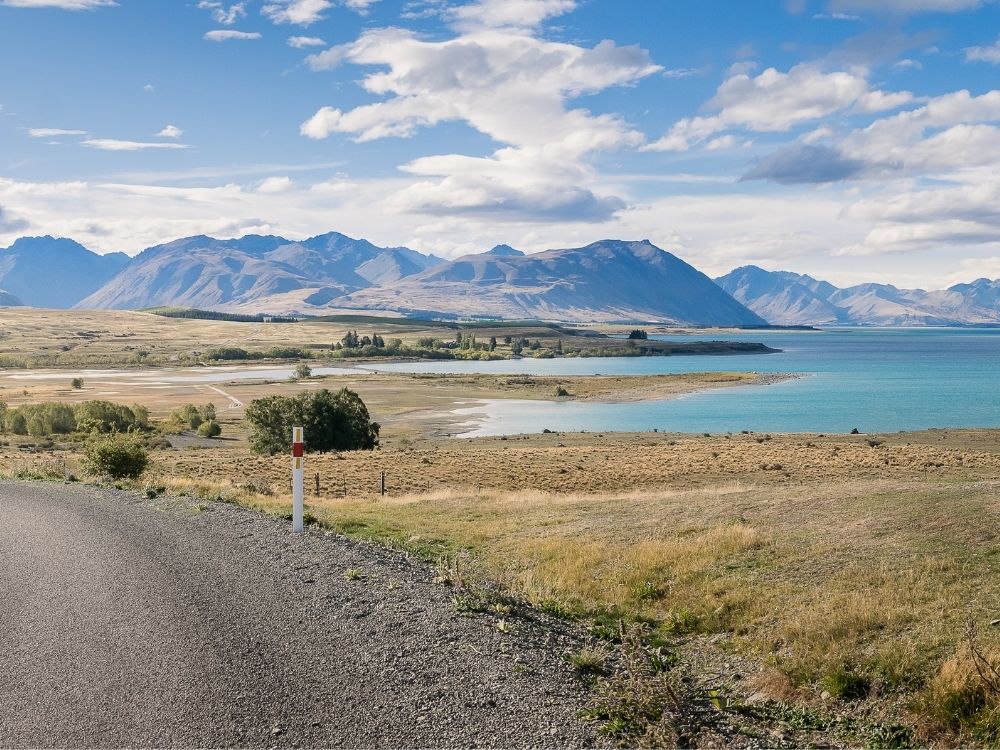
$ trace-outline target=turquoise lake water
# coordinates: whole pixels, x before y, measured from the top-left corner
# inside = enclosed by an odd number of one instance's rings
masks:
[[[707,336],[662,337],[679,341],[724,339],[761,342],[784,351],[769,355],[556,359],[483,362],[435,362],[388,365],[376,369],[409,372],[569,375],[595,374],[628,375],[733,370],[801,374],[803,378],[772,385],[732,388],[693,394],[679,399],[620,404],[491,400],[460,411],[470,419],[463,431],[469,435],[499,435],[543,431],[607,431],[736,432],[742,430],[785,432],[849,432],[854,426],[864,432],[884,432],[941,427],[1000,427],[1000,329],[932,329],[831,329],[818,332],[752,332]]]

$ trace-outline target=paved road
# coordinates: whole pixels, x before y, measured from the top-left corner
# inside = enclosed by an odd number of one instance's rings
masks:
[[[432,572],[396,553],[317,532],[293,538],[285,523],[223,504],[203,510],[185,499],[151,501],[124,493],[75,485],[0,483],[0,747],[268,746],[427,747],[595,745],[594,727],[577,719],[585,697],[563,658],[575,645],[572,636],[537,622],[516,620],[514,633],[502,633],[488,617],[461,617],[454,609],[448,588],[432,583]],[[360,579],[344,573],[360,568]]]

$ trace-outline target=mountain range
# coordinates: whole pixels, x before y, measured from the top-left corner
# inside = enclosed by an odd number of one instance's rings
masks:
[[[875,325],[880,326],[925,325],[967,325],[1000,323],[1000,281],[982,278],[967,284],[959,284],[943,290],[900,289],[891,285],[869,283],[842,288],[806,275],[783,271],[768,271],[752,265],[739,268],[717,279],[716,283],[740,302],[775,325]]]
[[[316,315],[373,310],[408,315],[468,318],[543,319],[571,322],[647,322],[702,326],[809,325],[960,325],[1000,323],[1000,282],[983,279],[938,291],[899,289],[891,285],[865,284],[844,288],[801,274],[744,266],[714,281],[676,256],[646,241],[603,240],[580,248],[555,249],[528,255],[507,245],[448,261],[403,247],[384,247],[333,232],[302,240],[256,235],[223,240],[199,235],[148,248],[131,259],[121,252],[98,256],[72,240],[47,237],[22,238],[0,252],[0,307],[21,304],[36,307],[94,309],[140,309],[165,305],[245,312]]]

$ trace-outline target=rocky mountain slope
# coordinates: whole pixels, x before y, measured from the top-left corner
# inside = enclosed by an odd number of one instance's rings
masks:
[[[72,240],[45,236],[20,238],[9,247],[0,250],[0,287],[10,296],[0,303],[7,306],[18,304],[48,308],[71,308],[108,282],[128,263],[129,259],[123,252],[101,255],[92,252]]]
[[[380,248],[364,240],[358,240],[333,232],[298,242],[275,236],[247,236],[239,239],[219,240],[204,236],[191,237],[147,249],[134,258],[118,276],[79,304],[81,308],[131,309],[169,305],[211,309],[252,308],[274,312],[298,311],[294,307],[321,307],[350,292],[377,284],[392,282],[431,267],[443,261],[405,248]],[[279,298],[294,292],[287,302]]]
[[[746,306],[775,325],[820,325],[824,324],[896,326],[901,325],[962,325],[1000,323],[1000,282],[983,279],[934,291],[903,289],[890,285],[869,283],[843,288],[803,275],[781,271],[767,271],[755,266],[743,266],[715,280],[718,285]]]
[[[529,318],[574,321],[654,321],[698,325],[759,325],[765,321],[718,288],[709,278],[683,261],[647,241],[633,242],[606,240],[580,248],[560,249],[527,255],[502,245],[486,253],[466,256],[388,285],[354,292],[337,301],[339,307],[523,319]]]

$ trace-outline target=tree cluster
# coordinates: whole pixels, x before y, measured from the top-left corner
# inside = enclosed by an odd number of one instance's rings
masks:
[[[17,435],[29,435],[35,437],[78,432],[104,434],[121,432],[144,431],[149,430],[149,414],[146,408],[138,405],[131,407],[111,402],[94,400],[83,402],[74,406],[55,402],[47,402],[24,405],[9,409],[5,403],[0,402],[0,427],[6,432]]]
[[[371,450],[378,446],[379,424],[371,420],[367,407],[357,393],[345,388],[335,393],[327,389],[299,394],[291,397],[269,396],[251,402],[245,411],[245,418],[250,428],[250,445],[255,452],[270,455],[291,451],[291,429],[299,425],[305,429],[305,447],[308,452]]]

